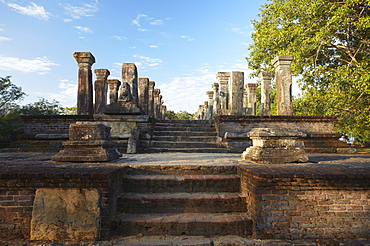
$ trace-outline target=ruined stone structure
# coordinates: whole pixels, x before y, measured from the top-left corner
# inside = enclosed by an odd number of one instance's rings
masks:
[[[147,115],[149,115],[149,79],[147,78],[139,78],[139,93],[138,91],[139,99],[139,106],[144,114]]]
[[[221,98],[220,100],[221,114],[223,115],[227,115],[229,107],[228,106],[229,102],[229,98],[228,93],[229,93],[228,86],[230,75],[230,73],[228,72],[218,72],[216,76],[216,80],[217,79],[219,83],[220,97]]]
[[[291,75],[290,65],[294,58],[292,55],[281,55],[274,58],[272,62],[275,68],[276,87],[277,95],[277,115],[286,115],[288,116],[293,115],[292,96],[292,73]]]
[[[247,97],[248,104],[247,105],[247,115],[256,115],[256,94],[257,84],[255,83],[249,83],[244,87],[246,87]]]
[[[102,114],[107,103],[107,90],[108,88],[107,79],[110,74],[109,70],[105,69],[95,69],[94,72],[96,74],[96,78],[94,86],[95,92],[95,104],[94,113],[97,114]]]
[[[119,80],[107,80],[108,85],[109,89],[109,103],[112,104],[117,102],[118,98],[118,93],[121,83]]]
[[[207,115],[207,119],[211,119],[211,120],[213,119],[214,109],[213,107],[214,103],[214,91],[207,91],[206,93],[208,97],[208,106]]]
[[[65,162],[104,162],[113,160],[118,159],[121,155],[115,148],[115,143],[111,141],[110,134],[110,127],[98,123],[92,122],[76,122],[75,124],[71,124],[69,128],[69,140],[64,142],[63,141],[64,150],[62,150],[56,155],[52,157],[52,161]]]
[[[128,83],[130,87],[130,91],[132,96],[132,100],[134,104],[138,105],[138,75],[136,65],[133,63],[124,63],[122,66],[122,82],[126,82]]]
[[[243,98],[244,78],[244,72],[232,71],[230,75],[230,88],[229,95],[230,93],[229,110],[229,114],[232,115],[243,115],[243,101],[242,103]]]
[[[308,161],[305,151],[300,148],[297,144],[296,139],[305,137],[307,135],[294,129],[284,128],[255,128],[248,133],[248,137],[252,139],[253,142],[253,146],[249,147],[243,152],[242,157],[245,160],[249,160],[257,163],[264,164],[270,164],[306,162]]]
[[[214,83],[212,84],[213,92],[214,92],[213,95],[213,115],[216,116],[220,114],[220,102],[219,98],[220,98],[219,88],[219,84],[218,83]]]
[[[95,57],[89,52],[75,52],[72,56],[76,59],[79,68],[78,73],[78,84],[77,107],[77,115],[93,115],[94,110],[93,109],[93,95],[92,74],[91,67],[95,62]]]
[[[271,101],[270,100],[271,86],[271,82],[273,75],[273,73],[269,72],[262,72],[259,74],[259,78],[261,81],[261,115],[266,116],[270,116],[271,114],[270,105]]]

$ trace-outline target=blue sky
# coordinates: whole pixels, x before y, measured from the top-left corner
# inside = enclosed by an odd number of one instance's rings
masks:
[[[91,52],[97,60],[92,69],[106,68],[110,71],[110,79],[120,79],[122,63],[134,62],[138,68],[139,77],[155,81],[169,110],[185,110],[191,113],[196,112],[199,105],[207,100],[206,91],[211,90],[211,84],[216,82],[216,73],[220,71],[245,71],[245,83],[256,82],[256,79],[248,79],[249,72],[245,58],[248,54],[247,48],[251,41],[252,26],[250,21],[257,18],[260,6],[267,1],[261,0],[137,0],[105,1],[99,0],[68,1],[64,0],[0,0],[0,77],[12,76],[11,81],[22,88],[29,95],[20,103],[24,104],[36,101],[41,97],[58,100],[63,106],[72,106],[76,104],[77,86],[77,64],[72,55],[75,52]]]

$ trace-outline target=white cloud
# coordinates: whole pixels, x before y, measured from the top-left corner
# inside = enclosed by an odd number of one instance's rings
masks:
[[[24,7],[14,3],[8,3],[3,0],[0,1],[2,2],[13,9],[15,11],[21,14],[27,15],[30,16],[35,17],[42,20],[48,20],[52,15],[51,13],[46,11],[43,6],[40,6],[32,2],[30,2],[30,5]]]
[[[72,19],[64,19],[62,20],[66,23],[72,22]]]
[[[163,20],[153,20],[155,21],[151,21],[150,24],[153,25],[162,25],[163,24]]]
[[[14,57],[8,57],[0,56],[0,69],[3,70],[12,71],[12,70],[16,71],[29,72],[41,74],[45,74],[49,71],[51,70],[50,66],[55,66],[59,64],[54,63],[51,61],[49,61],[47,57],[39,57],[32,60],[22,59]]]
[[[138,60],[138,61],[134,63],[138,66],[138,67],[143,69],[149,67],[153,69],[157,69],[155,68],[160,65],[163,61],[160,59],[156,58],[152,58],[139,55],[136,55],[136,54],[132,56]]]
[[[151,45],[148,47],[153,48],[158,48],[158,46],[156,45]]]
[[[138,28],[138,30],[144,32],[148,31],[148,29]]]
[[[156,25],[162,25],[164,23],[163,20],[157,20],[145,14],[138,14],[136,18],[132,21],[132,25],[136,25],[138,27],[142,27],[143,24]],[[137,29],[140,31],[147,31],[147,29],[141,28]]]
[[[98,5],[98,1],[94,1],[96,2],[87,3],[83,3],[82,6],[74,6],[68,3],[64,4],[59,4],[66,10],[66,14],[70,15],[73,19],[79,19],[82,17],[88,17],[93,16],[94,13],[99,11]]]
[[[183,36],[180,36],[180,38],[185,39],[188,41],[194,41],[195,39],[185,35],[181,35]]]
[[[56,100],[62,103],[74,101],[76,102],[77,100],[77,91],[78,87],[77,84],[72,81],[66,80],[60,80],[58,87],[58,88],[62,90],[58,93],[47,93],[47,96],[48,98]]]
[[[113,36],[113,38],[120,41],[125,40],[129,39],[128,38],[124,36]]]
[[[249,26],[241,27],[234,26],[234,24],[229,24],[230,28],[231,31],[237,33],[241,35],[249,35],[252,31],[253,29],[250,27]]]
[[[0,42],[5,41],[10,41],[13,39],[6,37],[0,36]]]
[[[73,27],[75,28],[79,31],[85,33],[92,33],[93,32],[89,27],[75,26]]]

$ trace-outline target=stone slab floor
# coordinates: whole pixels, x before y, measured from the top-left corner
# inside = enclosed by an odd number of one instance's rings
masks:
[[[148,237],[133,236],[127,237],[112,238],[110,241],[73,243],[71,242],[5,242],[0,240],[0,246],[4,245],[15,246],[34,246],[38,245],[49,246],[75,245],[92,246],[118,246],[129,245],[127,246],[150,245],[156,246],[163,245],[181,245],[214,246],[229,245],[233,246],[258,245],[292,245],[358,245],[366,245],[370,246],[370,240],[331,240],[327,241],[301,240],[286,241],[282,240],[259,240],[247,239],[235,236],[209,238],[203,237],[177,236],[154,236]],[[222,166],[226,164],[232,165],[245,164],[249,162],[242,160],[240,154],[199,153],[158,153],[156,154],[146,154],[124,155],[118,160],[112,162],[95,164],[91,163],[85,163],[82,165],[97,166],[95,165],[112,166],[128,166],[153,165],[159,167],[169,165],[180,165],[182,169],[196,169],[202,166]],[[56,163],[51,161],[52,153],[48,153],[0,152],[0,169],[8,166],[31,167],[47,165],[45,166],[73,167],[81,164],[67,163]],[[310,154],[308,163],[298,164],[301,165],[310,165],[331,164],[350,165],[354,163],[361,165],[370,165],[370,154],[355,154],[349,155],[327,154]]]

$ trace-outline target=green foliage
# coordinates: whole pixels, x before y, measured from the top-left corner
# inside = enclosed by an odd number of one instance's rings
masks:
[[[71,107],[66,107],[62,110],[60,114],[63,115],[77,115],[77,106],[73,106]]]
[[[21,87],[17,87],[16,85],[12,84],[10,80],[10,76],[8,76],[4,78],[0,77],[0,115],[9,113],[12,109],[12,108],[17,107],[16,106],[15,102],[20,100],[23,99],[26,94],[23,92]]]
[[[170,110],[166,112],[168,113],[167,114],[169,119],[184,120],[190,120],[194,119],[194,115],[187,112],[188,111],[184,111],[180,110],[179,112],[175,113],[174,111]]]
[[[250,58],[247,58],[249,67],[254,70],[253,77],[262,71],[273,71],[271,60],[277,55],[294,55],[295,59],[291,66],[293,75],[300,77],[299,83],[302,90],[302,96],[294,102],[295,114],[300,115],[330,115],[338,117],[337,131],[365,140],[370,140],[370,21],[370,0],[352,0],[344,1],[322,0],[309,1],[305,0],[274,0],[263,6],[259,15],[260,19],[253,21],[255,32],[252,36],[254,42],[250,47]]]
[[[15,111],[10,112],[7,114],[1,114],[0,117],[0,139],[15,139],[16,135],[23,132],[23,124],[18,111],[13,110]]]
[[[54,100],[53,99],[50,103],[47,99],[43,98],[39,98],[39,101],[25,105],[20,110],[21,115],[58,115],[62,113],[64,109],[59,103],[58,101]]]

